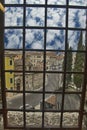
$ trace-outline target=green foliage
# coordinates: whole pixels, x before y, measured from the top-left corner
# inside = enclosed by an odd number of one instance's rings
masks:
[[[82,53],[77,52],[76,55],[74,67],[74,71],[78,72],[76,71],[81,72],[82,72],[83,67],[84,63],[84,54]],[[76,84],[77,88],[81,88],[83,80],[82,76],[79,74],[74,74],[74,83]],[[82,43],[82,33],[81,31],[80,38],[78,44],[77,50],[83,50],[84,48],[83,44]]]
[[[67,50],[71,51],[69,52],[67,52],[66,61],[66,70],[67,72],[71,72],[72,70],[72,48],[68,46],[70,45],[68,43],[67,45]],[[68,86],[68,85],[71,81],[72,80],[71,77],[72,75],[71,74],[67,74],[66,77],[66,86]],[[63,71],[64,69],[64,61],[63,63]]]
[[[68,48],[67,49],[71,52],[67,52],[67,61],[66,70],[67,72],[71,72],[72,70],[72,48],[68,46]],[[67,74],[66,77],[66,85],[69,86],[67,85],[71,82],[72,78],[71,79],[72,74],[70,73],[71,74]]]

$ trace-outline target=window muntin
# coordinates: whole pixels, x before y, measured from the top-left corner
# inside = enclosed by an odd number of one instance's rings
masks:
[[[19,71],[22,72],[23,84],[23,90],[19,91],[19,90],[14,91],[12,90],[8,90],[8,89],[4,92],[9,93],[7,92],[12,93],[17,92],[18,94],[22,94],[23,97],[22,106],[24,106],[24,108],[21,113],[20,115],[22,115],[21,127],[25,128],[28,127],[55,127],[53,128],[58,127],[62,130],[64,126],[64,128],[69,127],[73,127],[73,126],[75,122],[73,122],[73,125],[68,123],[66,125],[65,122],[66,116],[66,112],[68,112],[70,117],[73,113],[71,110],[72,113],[71,115],[70,111],[70,110],[68,111],[64,110],[64,101],[66,94],[70,94],[71,92],[74,96],[74,94],[78,94],[81,95],[81,100],[84,99],[83,95],[85,89],[85,85],[84,83],[86,74],[85,76],[84,71],[77,71],[73,72],[69,70],[69,73],[67,69],[68,57],[69,53],[74,51],[77,53],[78,50],[72,49],[74,50],[71,50],[67,49],[68,43],[67,44],[69,33],[71,27],[71,32],[74,27],[74,30],[78,30],[76,26],[69,25],[68,21],[73,19],[69,19],[69,17],[71,18],[69,13],[67,13],[67,10],[76,10],[75,6],[74,9],[71,9],[70,6],[65,6],[71,1],[66,0],[64,4],[62,0],[61,1],[60,3],[55,1],[52,4],[52,8],[53,8],[57,7],[55,6],[57,3],[59,8],[59,4],[62,5],[63,5],[63,7],[66,11],[65,20],[66,18],[65,24],[62,26],[56,26],[54,27],[51,23],[51,26],[48,26],[47,21],[47,15],[49,7],[45,6],[47,1],[40,3],[44,5],[43,6],[45,16],[44,17],[44,22],[42,25],[44,26],[37,26],[37,24],[34,24],[32,28],[32,26],[26,26],[26,15],[25,7],[22,5],[21,6],[23,9],[23,27],[22,24],[18,25],[19,24],[13,26],[13,28],[17,28],[14,30],[18,30],[18,26],[20,26],[21,34],[19,33],[16,33],[15,38],[10,38],[10,33],[8,41],[11,39],[8,45],[7,47],[6,42],[5,41],[5,45],[6,47],[4,49],[8,50],[9,52],[13,49],[14,52],[19,51],[15,49],[17,49],[21,50],[22,54],[22,62],[23,67],[21,70],[16,70],[18,74]],[[38,52],[39,51],[43,52],[43,68],[39,73],[41,73],[43,76],[43,87],[42,92],[36,91],[25,91],[26,87],[26,79],[27,75],[29,72],[33,73],[33,72],[33,70],[26,70],[25,59],[25,54],[26,50],[28,53],[30,50]],[[50,69],[46,74],[47,62],[47,52],[45,51],[50,51],[48,50],[53,51],[58,50],[59,52],[63,51],[64,53],[64,55],[63,68],[61,72],[52,70],[54,71],[52,72]],[[78,74],[78,76],[80,72],[83,76],[83,85],[81,92],[77,91],[67,90],[66,92],[66,87],[67,75],[71,74],[71,72],[74,76],[74,74]],[[59,93],[62,97],[61,106],[61,112],[55,111],[55,114],[54,114],[53,110],[47,110],[47,112],[44,108],[45,104],[45,99],[46,95],[52,95],[53,92],[55,95]],[[62,74],[63,80],[62,87],[62,91],[50,91],[50,89],[46,91],[46,81],[50,74],[56,75],[56,73],[60,75]],[[36,42],[33,43],[34,47],[33,46],[31,50],[31,43],[30,46],[26,46],[26,37],[25,32],[29,29],[30,31],[30,29],[34,30],[38,29],[40,30],[39,32],[43,30],[44,33],[43,34],[42,39],[40,43],[43,41],[42,45],[40,44],[37,46],[35,46],[37,42],[35,43]],[[61,30],[64,30],[64,32],[61,31],[62,37],[64,40],[64,45],[62,49],[56,46],[54,47],[52,44],[54,43],[49,43],[49,47],[46,47],[47,42],[48,38],[50,35],[48,37],[47,30],[53,30],[54,28],[54,32]],[[38,95],[42,95],[41,101],[43,102],[42,107],[42,111],[39,107],[39,110],[36,109],[26,110],[26,97],[28,93],[35,95],[37,93]],[[82,119],[82,116],[79,117],[80,113],[84,112],[81,105],[80,108],[81,112],[74,109],[74,114],[75,114],[76,111],[76,122],[75,126],[77,129],[77,130],[81,129],[80,123]],[[34,120],[35,122],[38,115],[40,119],[40,121],[37,125],[32,123],[28,122],[29,115],[33,116]],[[27,8],[32,8],[36,5],[35,9],[36,8],[39,7],[39,1],[37,0],[35,4],[30,1],[32,5],[30,5],[30,7],[26,4]],[[55,118],[58,113],[59,120],[55,121],[57,122],[57,124],[52,122],[53,117],[55,116]],[[85,23],[84,21],[84,26],[79,26],[79,32],[84,31],[82,30],[86,31],[85,27]],[[83,54],[83,52],[85,56],[86,51],[85,49],[79,51],[78,54]],[[13,106],[8,109],[7,107],[7,114],[9,114],[9,111],[10,113]],[[14,109],[14,113],[13,115],[17,114],[18,115],[18,111],[22,111],[21,110],[17,110],[17,113],[15,113],[16,108]],[[21,40],[22,38],[21,43],[19,47],[19,42],[16,43],[16,39],[18,39],[17,41]],[[7,129],[9,125],[11,128],[10,120],[8,124],[6,127]],[[12,41],[14,41],[13,46],[8,46],[10,45]],[[20,3],[16,2],[18,3],[14,3],[14,6],[18,5]],[[12,127],[15,127],[15,122],[14,120]],[[47,5],[51,5],[50,1],[48,1]],[[59,33],[57,37],[56,38],[54,33],[55,40],[57,38],[59,38]],[[37,41],[39,41],[38,35],[39,33],[37,35]],[[27,3],[30,4],[27,0],[24,4]],[[9,26],[6,28],[10,29],[12,28]],[[19,2],[22,4],[24,2],[23,1]],[[21,35],[20,38],[18,36],[19,34]],[[83,11],[85,7],[83,5]],[[15,72],[15,70],[11,70],[14,72]],[[34,70],[35,74],[39,72],[35,72]],[[6,26],[5,24],[5,28],[4,28],[5,30]],[[27,36],[28,38],[28,34],[27,32]],[[73,116],[71,117],[73,120]],[[20,128],[20,126],[16,125]],[[66,8],[69,7],[70,9]],[[25,26],[26,28],[26,30],[25,31]],[[35,19],[34,23],[36,21]],[[30,32],[29,36],[31,34]],[[60,45],[58,44],[57,44],[58,46]],[[9,72],[11,71],[9,70],[8,70]],[[51,116],[48,115],[50,114]],[[47,78],[46,76],[47,74]],[[29,113],[30,111],[30,115]],[[32,111],[32,115],[31,113]],[[48,119],[49,117],[49,121]],[[58,123],[59,121],[59,125]]]

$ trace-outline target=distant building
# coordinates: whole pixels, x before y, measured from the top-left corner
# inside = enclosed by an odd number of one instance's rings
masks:
[[[6,85],[6,89],[10,89],[10,90],[14,89],[14,72],[5,72],[5,77]],[[9,70],[14,70],[14,57],[10,55],[5,55],[5,70],[11,71]]]

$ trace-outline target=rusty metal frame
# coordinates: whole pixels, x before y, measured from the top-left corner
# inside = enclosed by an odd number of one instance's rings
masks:
[[[2,113],[4,121],[4,128],[7,129],[21,129],[25,130],[32,129],[30,130],[44,129],[49,130],[47,129],[55,130],[53,129],[62,130],[82,130],[82,123],[83,115],[87,115],[87,112],[84,112],[84,108],[85,96],[87,81],[87,7],[85,6],[73,6],[69,5],[69,0],[66,0],[66,5],[47,5],[47,0],[45,0],[45,4],[43,5],[36,4],[38,5],[30,4],[26,4],[26,0],[24,0],[24,3],[22,4],[5,4],[4,5],[4,0],[1,0],[1,3],[6,7],[23,7],[23,26],[17,27],[18,26],[9,27],[11,26],[5,27],[4,22],[4,14],[0,9],[0,63],[1,77],[2,95],[2,100],[3,106],[1,110],[0,109],[0,113]],[[46,34],[48,29],[53,30],[65,30],[65,50],[59,50],[60,52],[64,52],[65,54],[64,71],[56,71],[58,72],[52,71],[46,71],[46,51],[58,51],[56,50],[47,50],[46,47],[47,36]],[[81,52],[85,53],[85,71],[83,72],[66,72],[66,66],[67,52],[71,52],[68,50],[67,51],[68,31],[70,30],[82,30],[86,32],[86,38],[85,40],[86,50],[83,51],[79,50],[75,51],[74,49],[72,52]],[[25,100],[25,94],[28,93],[35,93],[42,94],[43,96],[42,100],[43,102],[42,110],[29,110],[32,112],[42,112],[42,127],[40,128],[27,128],[26,125],[26,119]],[[7,117],[7,111],[21,111],[17,109],[7,109],[6,100],[6,92],[15,93],[15,92],[24,94],[23,95],[23,104],[24,108],[23,113],[23,123],[24,123],[23,127],[19,127],[13,126],[15,127],[8,126]],[[34,50],[29,49],[25,49],[25,30],[28,29],[43,29],[44,31],[44,49],[32,49]],[[7,29],[22,29],[23,31],[23,49],[5,49],[4,46],[4,30]],[[43,7],[45,10],[45,16],[44,27],[38,27],[34,26],[26,27],[25,21],[26,17],[26,7],[39,7],[39,8]],[[27,51],[40,51],[44,53],[44,58],[43,71],[26,71],[25,68],[25,52]],[[4,60],[4,52],[7,51],[18,51],[21,50],[23,55],[23,70],[21,71],[5,70],[4,65],[5,65]],[[66,26],[64,27],[47,27],[47,8],[65,8],[66,10]],[[68,27],[68,10],[71,9],[86,9],[86,27],[85,29],[81,28],[72,28]],[[63,91],[61,92],[55,92],[45,91],[45,78],[47,73],[60,73],[64,74],[63,89]],[[25,88],[25,73],[29,73],[27,72],[36,73],[42,73],[43,75],[43,90],[42,92],[32,91],[26,91]],[[23,74],[23,91],[18,92],[20,91],[6,90],[5,87],[5,72],[18,72]],[[66,92],[65,89],[66,74],[69,74],[67,73],[79,74],[83,74],[84,76],[84,80],[82,92]],[[46,94],[51,94],[49,93],[62,94],[62,106],[61,111],[51,110],[52,111],[46,110],[44,108],[45,93]],[[82,96],[80,105],[80,109],[78,111],[74,110],[74,111],[69,110],[65,111],[64,108],[64,100],[65,94],[81,94]],[[61,114],[60,127],[54,128],[50,127],[46,128],[44,126],[44,112],[60,112]],[[73,127],[63,127],[63,113],[65,112],[78,112],[79,114],[79,120],[78,118],[79,123],[77,128]]]

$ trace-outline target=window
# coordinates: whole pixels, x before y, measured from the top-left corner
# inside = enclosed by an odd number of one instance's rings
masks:
[[[10,83],[13,83],[13,80],[14,79],[10,78]]]
[[[5,14],[0,9],[0,17],[2,17],[0,24],[0,31],[1,29],[0,37],[1,41],[0,48],[0,57],[1,81],[2,101],[3,105],[1,111],[3,116],[4,126],[5,129],[17,129],[42,128],[46,128],[64,130],[84,130],[81,128],[87,128],[87,81],[87,17],[87,13],[86,0],[82,1],[68,0],[18,0],[5,0],[5,2],[1,1],[5,7]],[[5,78],[6,80],[6,74],[11,72],[13,73],[12,78],[7,75],[10,80],[10,83],[15,83],[10,86],[14,89],[5,89],[6,87]],[[9,56],[13,58],[10,61],[10,65],[12,65],[12,68],[3,68],[6,63],[5,56]],[[37,58],[36,57],[41,56],[41,61],[37,62]]]
[[[12,65],[12,60],[10,60],[10,65]]]

